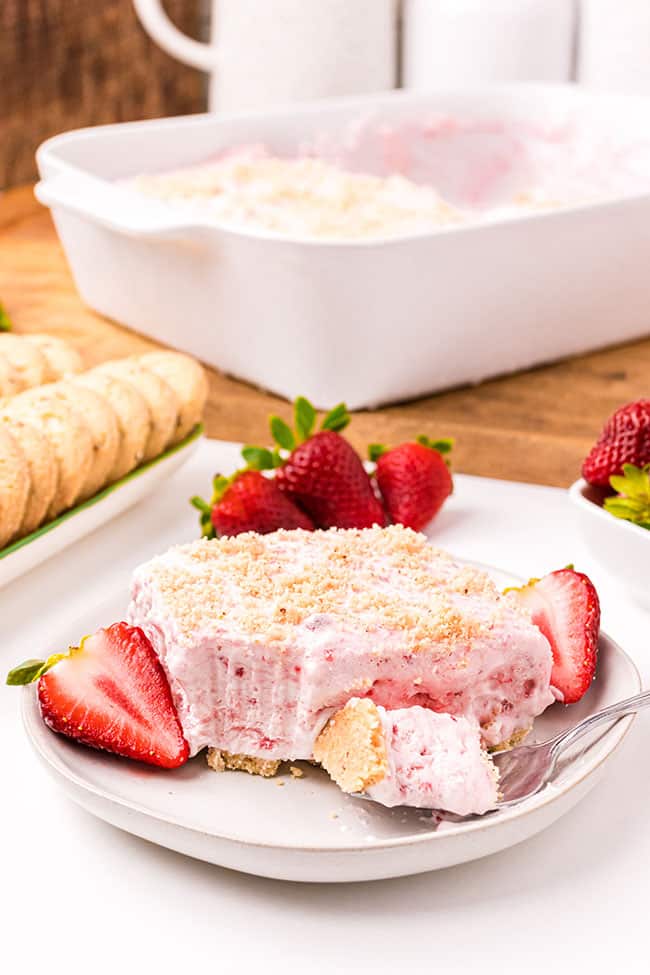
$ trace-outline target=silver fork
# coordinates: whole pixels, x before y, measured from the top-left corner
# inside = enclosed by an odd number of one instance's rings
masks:
[[[493,809],[502,809],[515,805],[535,795],[551,778],[561,755],[577,741],[597,727],[650,707],[650,691],[646,691],[607,707],[589,716],[571,728],[544,742],[530,745],[521,745],[510,751],[493,754],[492,758],[499,770],[500,775],[499,788],[501,799]]]

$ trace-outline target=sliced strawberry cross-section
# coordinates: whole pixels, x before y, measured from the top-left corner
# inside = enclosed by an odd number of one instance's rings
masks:
[[[548,640],[553,654],[553,663],[551,683],[562,695],[565,704],[576,703],[587,691],[595,675],[600,619],[600,606],[598,594],[591,580],[585,575],[568,567],[553,572],[539,580],[533,579],[524,588],[512,590],[520,603],[529,609],[533,621]]]
[[[45,662],[29,661],[12,671],[7,678],[8,683],[25,684],[37,679],[39,703],[44,721],[53,730],[92,747],[165,768],[175,768],[185,763],[189,756],[189,749],[177,716],[165,672],[149,641],[141,629],[122,622],[111,626],[83,639],[78,647],[71,647],[68,653],[55,655]]]

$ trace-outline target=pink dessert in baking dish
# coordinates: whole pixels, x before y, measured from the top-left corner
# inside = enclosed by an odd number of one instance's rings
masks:
[[[206,746],[237,755],[269,760],[313,758],[315,741],[333,714],[353,698],[367,699],[386,709],[421,707],[467,719],[476,730],[476,747],[513,743],[526,733],[536,716],[555,700],[550,685],[552,658],[550,644],[513,597],[501,595],[485,572],[458,563],[429,544],[424,536],[399,526],[363,530],[281,531],[263,536],[251,534],[194,543],[172,549],[135,570],[129,614],[130,622],[143,628],[166,670],[182,727],[193,755]]]

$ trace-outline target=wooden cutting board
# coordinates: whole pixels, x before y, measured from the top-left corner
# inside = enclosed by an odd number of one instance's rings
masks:
[[[581,462],[607,416],[621,403],[650,395],[650,338],[578,358],[409,403],[357,414],[347,434],[358,449],[370,442],[398,443],[424,432],[432,437],[455,436],[454,469],[467,473],[567,487],[579,474]],[[0,295],[18,332],[45,331],[73,340],[89,366],[106,359],[143,351],[154,344],[87,309],[78,297],[48,212],[37,204],[28,186],[0,195]],[[267,416],[271,411],[290,417],[290,406],[280,399],[210,370],[210,395],[207,414],[207,434],[215,438],[258,443],[267,441]],[[616,340],[616,322],[612,322],[612,341]],[[650,336],[650,312],[648,308],[648,332]]]

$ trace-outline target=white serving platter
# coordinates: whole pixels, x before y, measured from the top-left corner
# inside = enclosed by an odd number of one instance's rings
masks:
[[[142,500],[156,490],[177,469],[186,462],[198,446],[203,428],[199,425],[185,440],[171,448],[159,457],[143,465],[81,504],[76,506],[32,533],[0,551],[0,589],[84,537]]]
[[[324,772],[306,763],[298,763],[305,777],[294,779],[288,771],[272,780],[235,772],[217,774],[209,769],[202,754],[174,772],[149,768],[88,749],[51,732],[41,720],[34,686],[23,690],[23,721],[37,755],[69,797],[94,815],[130,833],[173,850],[215,864],[261,876],[295,881],[318,882],[363,881],[421,873],[473,860],[507,848],[540,832],[565,814],[595,786],[634,718],[625,718],[571,753],[554,779],[541,793],[519,806],[462,822],[438,821],[422,810],[388,809],[342,794]],[[535,722],[535,738],[542,740],[573,724],[591,712],[639,691],[641,684],[635,665],[616,643],[603,634],[600,641],[598,678],[586,697],[575,707],[553,706]],[[52,634],[53,645],[64,646],[90,630],[121,617],[125,601],[121,591],[85,619],[77,620],[77,630]],[[514,577],[495,572],[499,584],[512,584]]]

